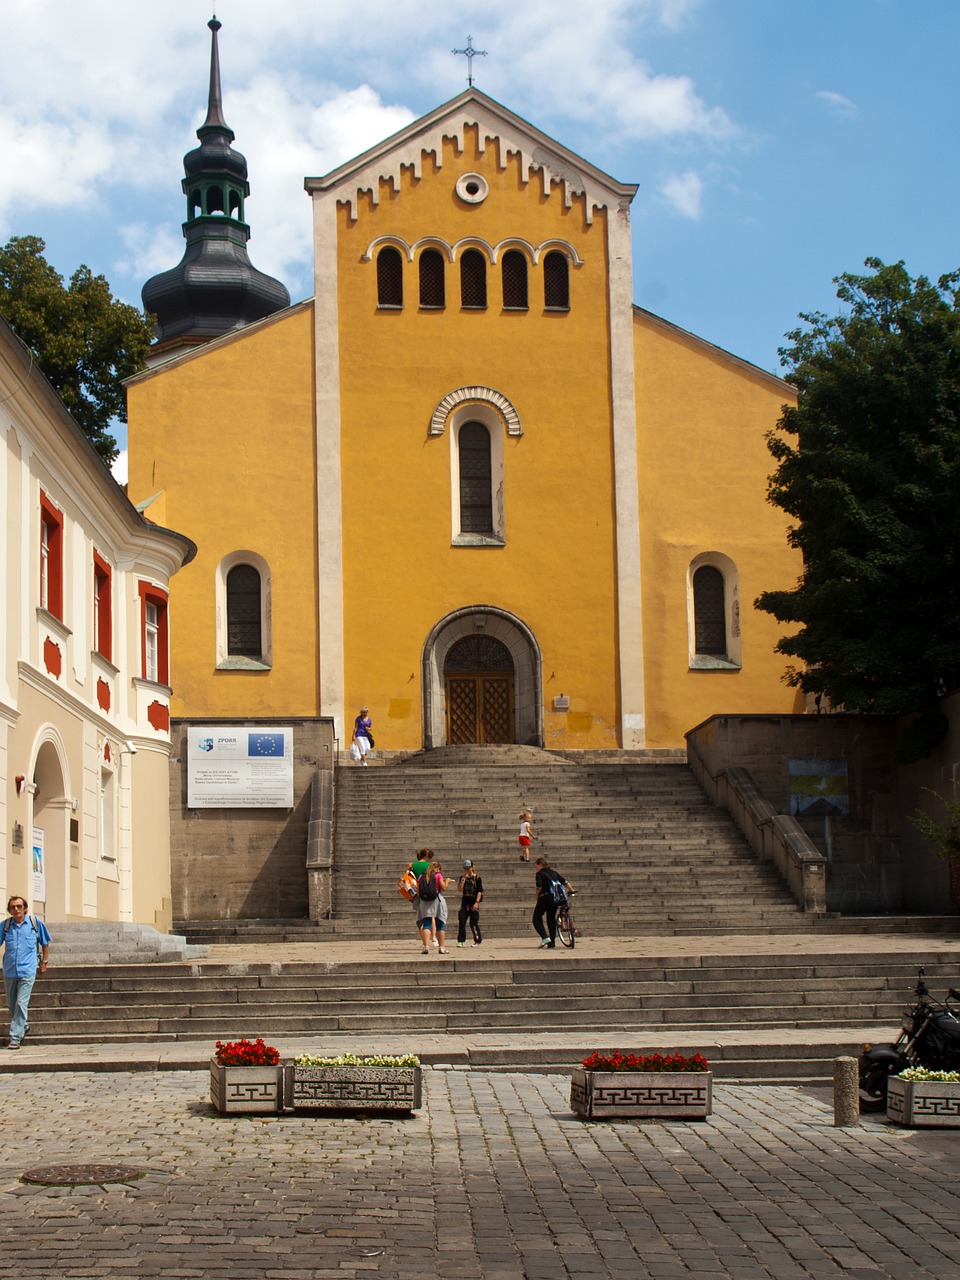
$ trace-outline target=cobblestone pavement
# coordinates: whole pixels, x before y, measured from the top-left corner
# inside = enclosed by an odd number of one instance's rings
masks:
[[[834,1129],[830,1091],[783,1087],[715,1086],[715,1114],[707,1122],[580,1123],[568,1111],[569,1080],[562,1076],[426,1070],[424,1110],[411,1119],[287,1116],[267,1119],[215,1116],[208,1103],[208,1077],[200,1072],[23,1074],[2,1077],[5,1181],[0,1181],[0,1275],[34,1278],[313,1280],[374,1276],[389,1280],[632,1280],[731,1279],[738,1280],[953,1280],[960,1277],[960,1132],[905,1131],[872,1119],[858,1129]],[[75,1189],[26,1185],[19,1176],[36,1165],[125,1162],[147,1171],[141,1181]]]

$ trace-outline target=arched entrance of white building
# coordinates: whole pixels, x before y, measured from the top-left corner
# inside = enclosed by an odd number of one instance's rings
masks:
[[[61,755],[56,742],[48,738],[39,747],[33,772],[34,789],[31,840],[31,857],[25,893],[31,904],[31,912],[35,911],[49,921],[63,920],[68,913],[69,845],[69,825],[73,807],[66,793],[66,783]],[[35,830],[43,833],[35,842],[33,837]]]

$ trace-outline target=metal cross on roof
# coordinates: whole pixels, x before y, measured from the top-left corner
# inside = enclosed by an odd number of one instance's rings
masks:
[[[477,56],[487,56],[487,51],[476,50],[472,44],[472,35],[468,35],[466,48],[462,49],[453,49],[452,53],[456,55],[465,55],[468,61],[468,87],[472,87],[474,82],[472,67],[473,58]]]

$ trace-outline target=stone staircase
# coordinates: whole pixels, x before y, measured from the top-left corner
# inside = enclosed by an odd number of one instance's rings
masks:
[[[413,909],[396,894],[396,878],[421,847],[432,848],[455,881],[466,857],[476,862],[484,879],[484,928],[489,937],[515,937],[529,934],[535,868],[518,861],[517,816],[523,808],[533,811],[538,839],[533,852],[543,854],[576,886],[575,917],[585,933],[612,935],[768,932],[806,928],[803,914],[774,868],[757,860],[730,817],[707,800],[686,764],[652,762],[576,763],[532,748],[445,748],[378,769],[338,769],[335,832],[334,917],[322,931],[361,937],[371,928],[395,937],[410,929]],[[447,894],[451,917],[456,917],[457,894]]]
[[[555,1069],[571,1065],[596,1048],[644,1048],[651,1034],[687,1051],[709,1047],[720,1074],[736,1079],[824,1079],[836,1054],[857,1051],[850,1028],[881,1027],[893,1038],[922,962],[935,994],[957,984],[960,955],[927,951],[857,956],[848,951],[809,955],[696,955],[665,958],[588,957],[575,952],[510,960],[483,960],[478,955],[347,963],[311,962],[226,964],[218,962],[56,968],[35,988],[31,1006],[31,1042],[68,1045],[86,1042],[213,1041],[260,1035],[282,1046],[284,1038],[312,1038],[318,1049],[337,1052],[373,1035],[384,1052],[395,1037],[481,1035],[488,1045],[470,1050],[473,1065]],[[550,1032],[551,1047],[536,1046],[536,1036]],[[448,1062],[450,1052],[433,1055]]]

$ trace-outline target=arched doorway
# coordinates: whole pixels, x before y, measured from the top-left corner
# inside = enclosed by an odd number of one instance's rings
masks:
[[[49,739],[40,744],[34,769],[33,831],[42,833],[38,840],[39,848],[32,850],[29,888],[26,895],[31,902],[31,908],[48,920],[63,920],[67,914],[68,846],[68,828],[70,813],[70,803],[65,793],[64,767],[56,743]]]
[[[437,621],[426,638],[421,655],[423,703],[423,743],[426,750],[454,742],[505,742],[543,746],[542,656],[534,634],[518,617],[492,605],[476,605],[459,608]],[[469,689],[457,681],[471,680],[478,705],[471,714]],[[466,698],[466,709],[460,707],[451,718],[452,698]]]
[[[490,743],[513,743],[516,738],[514,708],[514,664],[509,649],[499,640],[481,633],[461,637],[447,652],[444,665],[446,720],[446,740],[449,744]]]

